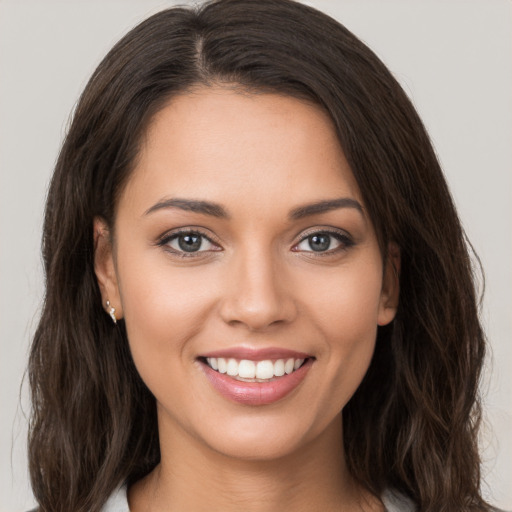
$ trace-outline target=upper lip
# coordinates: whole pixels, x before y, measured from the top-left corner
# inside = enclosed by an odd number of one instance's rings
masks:
[[[305,359],[313,357],[309,354],[284,348],[274,347],[261,348],[257,349],[248,347],[234,347],[208,352],[200,355],[200,357],[207,358],[231,358],[239,360],[251,360],[255,361],[266,360],[272,360],[293,358],[298,359]]]

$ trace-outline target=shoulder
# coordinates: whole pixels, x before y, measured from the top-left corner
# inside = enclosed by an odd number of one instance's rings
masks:
[[[386,512],[416,512],[417,508],[415,504],[406,496],[391,489],[387,489],[383,494],[381,498],[385,508]]]
[[[383,494],[381,498],[385,508],[386,512],[417,512],[418,509],[414,502],[404,495],[392,489],[387,489]],[[496,508],[491,508],[488,512],[510,512]]]
[[[127,495],[127,488],[123,485],[116,490],[109,498],[103,507],[100,512],[130,512],[129,509]],[[39,512],[39,508],[35,508],[27,512]]]
[[[116,490],[110,497],[100,512],[129,512],[129,509],[127,495],[127,488],[123,485]]]

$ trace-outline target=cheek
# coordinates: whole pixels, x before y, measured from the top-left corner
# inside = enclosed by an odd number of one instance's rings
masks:
[[[140,257],[126,258],[118,262],[120,281],[120,290],[127,333],[133,357],[140,372],[144,374],[144,368],[159,367],[164,360],[171,365],[186,356],[187,342],[201,331],[212,301],[209,295],[209,275],[199,269],[173,268],[164,258],[142,253]]]
[[[310,297],[309,302],[314,309],[318,327],[324,330],[328,339],[340,338],[341,340],[354,341],[365,337],[365,333],[375,333],[378,321],[380,307],[382,284],[382,268],[379,260],[374,258],[369,260],[357,261],[353,265],[342,268],[322,276],[316,275],[315,285],[309,287],[309,293],[305,288],[303,294],[308,293]]]
[[[324,383],[330,388],[324,396],[334,399],[325,403],[325,407],[341,410],[346,404],[358,387],[368,369],[375,347],[382,281],[382,269],[378,260],[373,263],[352,268],[350,272],[340,272],[317,284],[324,292],[317,293],[315,301],[310,303],[316,329],[324,341],[324,355],[326,362]]]

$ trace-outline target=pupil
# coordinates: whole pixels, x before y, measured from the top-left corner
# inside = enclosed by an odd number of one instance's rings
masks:
[[[183,251],[190,252],[198,251],[201,246],[201,238],[199,235],[191,234],[181,235],[178,240],[179,246]]]
[[[325,251],[329,248],[330,244],[330,236],[325,234],[317,234],[309,237],[309,243],[311,248],[315,251]]]

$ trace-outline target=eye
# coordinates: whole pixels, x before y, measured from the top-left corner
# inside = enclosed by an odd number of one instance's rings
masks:
[[[346,235],[340,232],[324,231],[317,231],[306,236],[292,249],[295,251],[301,251],[321,253],[332,253],[349,248],[350,246],[354,245],[353,241]]]
[[[170,234],[161,239],[159,245],[170,249],[172,253],[177,253],[182,256],[194,255],[192,254],[210,251],[216,251],[220,250],[219,246],[215,244],[205,235],[197,231],[182,231]]]

